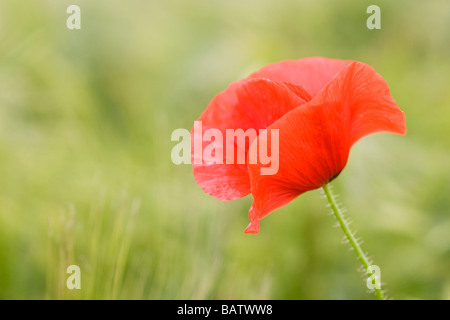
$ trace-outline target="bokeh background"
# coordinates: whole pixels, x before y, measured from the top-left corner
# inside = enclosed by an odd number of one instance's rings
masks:
[[[318,190],[307,193],[263,220],[259,235],[244,235],[251,196],[231,202],[221,202],[205,194],[194,182],[191,165],[175,166],[171,161],[171,132],[178,128],[190,128],[212,98],[231,83],[267,64],[281,60],[317,56],[356,60],[370,64],[387,80],[393,96],[407,116],[407,136],[380,134],[363,139],[353,147],[347,167],[333,184],[367,250],[381,269],[381,278],[392,299],[450,299],[450,5],[450,1],[374,1],[170,0],[166,1],[0,0],[0,299],[374,299],[368,293],[355,256],[341,240],[342,235]],[[372,3],[381,6],[382,30],[366,29],[367,9]],[[66,267],[72,264],[81,266],[81,290],[66,289]],[[73,3],[81,7],[81,30],[66,29],[67,7]]]

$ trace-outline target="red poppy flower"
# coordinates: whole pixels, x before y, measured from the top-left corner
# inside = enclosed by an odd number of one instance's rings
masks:
[[[243,80],[235,82],[213,99],[199,119],[202,123],[202,132],[191,132],[193,147],[196,143],[204,151],[208,144],[204,142],[203,132],[211,127],[217,129],[225,135],[227,129],[264,129],[268,130],[279,129],[279,168],[275,175],[261,175],[261,168],[268,166],[259,161],[251,164],[247,155],[260,145],[270,142],[270,135],[260,134],[256,137],[250,137],[245,147],[246,161],[242,163],[227,163],[224,151],[222,164],[196,159],[192,150],[194,177],[201,188],[207,193],[221,200],[234,200],[252,193],[253,203],[249,213],[250,223],[245,233],[257,233],[259,229],[259,220],[304,192],[322,187],[337,176],[345,167],[351,146],[362,137],[379,132],[406,134],[405,116],[396,104],[384,79],[369,66],[360,62],[315,57],[298,60],[284,61],[266,66]],[[235,148],[244,148],[235,144]],[[218,141],[225,146],[225,141]]]

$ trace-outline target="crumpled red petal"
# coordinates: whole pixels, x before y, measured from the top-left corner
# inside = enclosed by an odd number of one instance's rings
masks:
[[[328,85],[315,97],[307,103],[289,112],[267,128],[268,132],[274,129],[279,129],[279,169],[276,175],[260,175],[260,169],[265,166],[260,163],[248,165],[252,193],[254,198],[249,217],[251,222],[245,233],[257,233],[259,229],[259,220],[278,208],[285,205],[299,195],[307,191],[321,187],[337,176],[346,165],[351,146],[363,136],[384,131],[402,135],[406,133],[405,117],[391,96],[389,88],[384,79],[369,66],[359,62],[353,62],[338,73]],[[250,147],[250,153],[260,144],[270,143],[270,134],[260,134]]]
[[[283,82],[274,82],[267,79],[248,79],[231,84],[227,89],[216,96],[211,102],[198,120],[202,122],[202,131],[196,134],[194,128],[191,132],[192,150],[192,161],[194,176],[197,183],[205,192],[221,200],[234,200],[250,194],[250,183],[246,164],[226,164],[226,153],[223,149],[223,159],[222,164],[195,163],[194,144],[200,144],[202,152],[211,142],[203,140],[203,134],[207,129],[214,128],[221,131],[223,138],[220,142],[214,141],[216,147],[226,146],[226,129],[241,129],[245,131],[253,127],[259,134],[259,129],[265,129],[289,111],[311,99],[310,95],[300,86]],[[254,141],[249,141],[246,147],[245,154],[247,159],[248,147]],[[237,153],[237,146],[235,142],[235,156]]]

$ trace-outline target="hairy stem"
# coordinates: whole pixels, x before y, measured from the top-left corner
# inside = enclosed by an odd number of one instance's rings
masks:
[[[372,274],[369,270],[370,263],[368,258],[362,249],[358,241],[355,237],[353,232],[350,230],[348,222],[345,220],[343,215],[337,204],[335,199],[328,186],[329,185],[325,185],[321,188],[323,188],[325,194],[331,206],[331,208],[338,222],[350,244],[357,255],[359,260],[362,264],[365,272],[369,278]],[[378,288],[374,287],[375,294],[378,300],[384,300],[383,292],[380,287]]]

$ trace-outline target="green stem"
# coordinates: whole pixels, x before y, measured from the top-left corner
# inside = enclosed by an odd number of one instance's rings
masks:
[[[335,216],[346,237],[354,250],[363,266],[368,277],[372,276],[372,273],[369,272],[369,267],[370,265],[369,260],[355,237],[353,232],[350,231],[349,225],[345,219],[338,206],[333,195],[329,189],[327,184],[323,186],[323,189],[332,209]],[[374,288],[375,293],[378,300],[385,300],[381,289]]]

